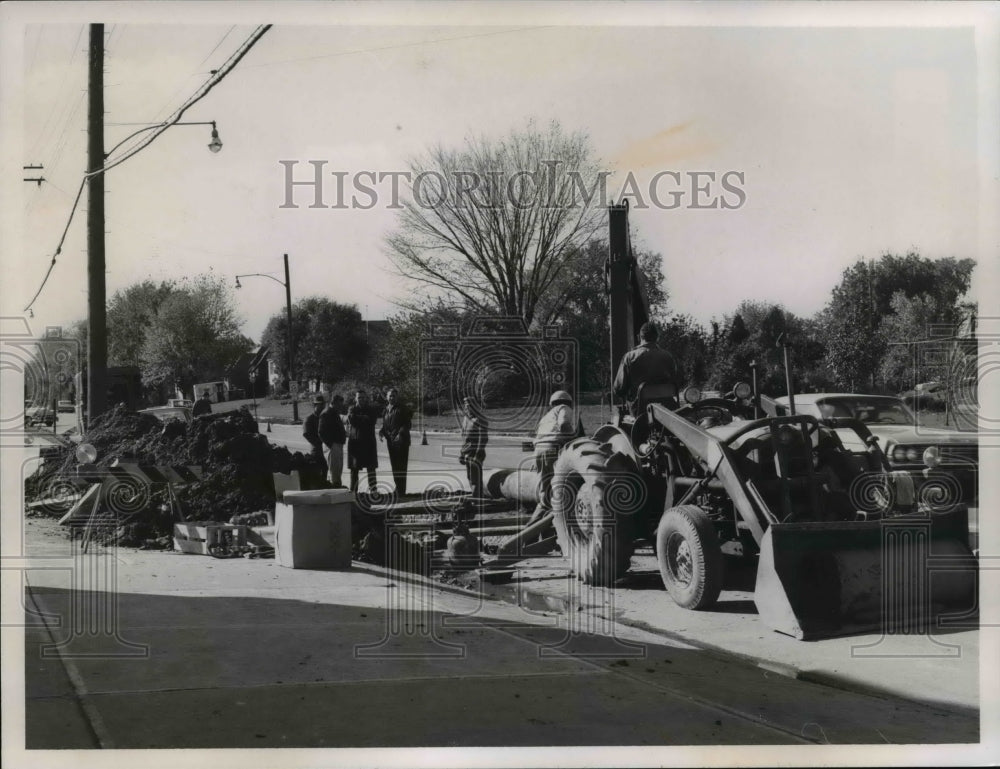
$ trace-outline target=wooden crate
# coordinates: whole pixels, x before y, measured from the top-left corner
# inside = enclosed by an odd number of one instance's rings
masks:
[[[221,543],[226,532],[232,537],[233,543],[238,546],[246,546],[247,540],[247,529],[246,525],[240,525],[206,522],[188,522],[174,524],[174,549],[183,552],[197,554],[209,555],[211,546]]]

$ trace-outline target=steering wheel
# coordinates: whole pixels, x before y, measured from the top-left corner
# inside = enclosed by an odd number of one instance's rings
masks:
[[[712,399],[682,406],[676,413],[690,422],[697,424],[708,418],[715,420],[717,424],[728,424],[739,415],[739,405],[720,399]]]

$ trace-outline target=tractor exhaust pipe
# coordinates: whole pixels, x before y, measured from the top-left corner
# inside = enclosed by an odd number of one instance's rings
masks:
[[[777,344],[783,349],[783,361],[789,405],[789,411],[790,415],[795,415],[796,413],[792,380],[792,372],[789,359],[789,347],[785,333],[781,333],[777,340]]]

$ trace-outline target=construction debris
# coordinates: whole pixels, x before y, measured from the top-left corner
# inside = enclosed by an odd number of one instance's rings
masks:
[[[174,523],[180,520],[226,523],[235,517],[274,509],[273,473],[297,471],[305,478],[315,479],[323,474],[313,457],[269,444],[247,408],[200,417],[189,425],[175,421],[164,424],[151,415],[132,412],[119,404],[98,420],[82,440],[96,449],[95,467],[99,470],[123,462],[151,465],[201,466],[202,478],[175,488],[172,500],[166,485],[153,483],[135,489],[118,509],[109,510],[116,524],[106,536],[124,545],[149,547],[154,542],[171,541]],[[75,480],[80,466],[75,450],[67,448],[46,458],[40,469],[25,484],[26,502],[66,495],[52,493]],[[37,507],[43,515],[48,508]]]

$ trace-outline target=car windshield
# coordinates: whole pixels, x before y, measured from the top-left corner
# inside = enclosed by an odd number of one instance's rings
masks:
[[[881,424],[914,425],[914,418],[911,412],[904,406],[902,402],[891,398],[879,398],[848,397],[844,398],[826,399],[817,402],[818,409],[822,418],[841,417],[855,418],[866,424]]]
[[[169,407],[154,407],[154,408],[142,410],[140,413],[149,414],[163,421],[176,420],[187,421],[188,417],[186,409]]]

